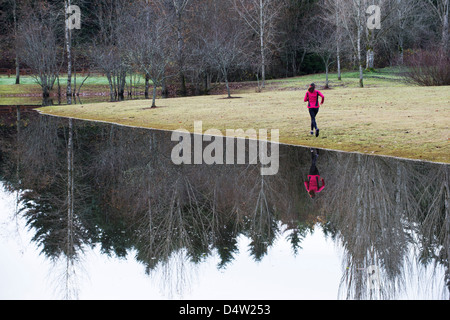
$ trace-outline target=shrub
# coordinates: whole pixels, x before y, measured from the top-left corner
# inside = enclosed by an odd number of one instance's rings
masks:
[[[439,86],[450,85],[450,57],[447,51],[442,49],[438,49],[436,50],[431,50],[427,51],[423,50],[418,50],[408,53],[405,58],[405,63],[408,68],[406,75],[407,81],[423,86]]]

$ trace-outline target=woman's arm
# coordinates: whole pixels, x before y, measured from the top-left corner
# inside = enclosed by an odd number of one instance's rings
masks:
[[[318,90],[318,94],[322,99],[322,100],[321,104],[323,104],[325,100],[325,98],[323,94],[319,91]]]
[[[323,178],[320,180],[322,181],[322,185],[318,190],[318,192],[321,192],[325,187],[325,183]]]

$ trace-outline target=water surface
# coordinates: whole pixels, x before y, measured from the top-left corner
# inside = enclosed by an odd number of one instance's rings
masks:
[[[46,116],[31,112],[2,113],[0,123],[0,254],[1,258],[0,297],[6,299],[287,299],[449,299],[449,169],[447,165],[280,145],[280,170],[276,176],[260,176],[260,165],[174,165],[170,154],[176,143],[171,141],[171,133]],[[312,173],[319,176],[325,187],[312,199],[304,183]]]

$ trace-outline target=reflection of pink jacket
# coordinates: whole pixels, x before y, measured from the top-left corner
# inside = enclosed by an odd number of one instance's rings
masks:
[[[324,96],[320,91],[316,90],[315,89],[313,93],[310,93],[308,90],[305,96],[304,102],[308,102],[308,108],[320,108],[318,96],[322,97],[322,105],[324,102]]]
[[[313,190],[318,193],[322,191],[324,189],[325,185],[324,179],[319,176],[320,175],[309,175],[308,177],[308,181],[306,181],[304,182],[306,190],[309,192],[309,191]],[[319,187],[319,179],[321,179],[322,185],[323,186]]]

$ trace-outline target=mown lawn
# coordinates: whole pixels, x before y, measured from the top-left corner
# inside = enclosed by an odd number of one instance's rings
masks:
[[[364,88],[357,87],[357,73],[345,73],[342,81],[337,81],[334,74],[330,84],[332,89],[322,91],[327,98],[318,116],[318,123],[322,133],[318,138],[309,136],[310,120],[306,105],[303,101],[306,88],[310,82],[316,82],[319,87],[324,84],[324,74],[286,79],[268,81],[266,89],[259,93],[248,86],[239,91],[235,91],[232,99],[226,99],[224,95],[217,95],[157,100],[158,108],[150,109],[151,101],[139,100],[66,106],[52,106],[39,109],[42,113],[85,119],[104,121],[133,126],[169,130],[185,129],[193,132],[195,121],[203,121],[203,131],[214,128],[225,134],[227,129],[280,129],[280,143],[382,155],[449,163],[450,157],[449,139],[450,93],[449,87],[420,87],[408,85],[390,71],[367,75]]]
[[[38,105],[42,104],[42,90],[33,77],[29,75],[24,75],[20,77],[20,85],[15,85],[15,76],[0,75],[0,105]],[[109,96],[109,84],[106,76],[99,74],[92,74],[87,78],[82,87],[80,93],[82,101],[98,102],[107,100]],[[145,87],[145,79],[141,75],[137,74],[132,77],[133,85],[137,91],[143,92]],[[60,84],[62,95],[62,103],[65,103],[65,95],[67,84],[67,75],[63,74],[60,77]],[[77,90],[82,83],[86,75],[81,74],[77,74],[76,85]],[[56,82],[51,93],[53,99],[57,104],[57,84]],[[75,87],[75,79],[72,77],[72,91]],[[128,77],[128,84],[130,80]]]

